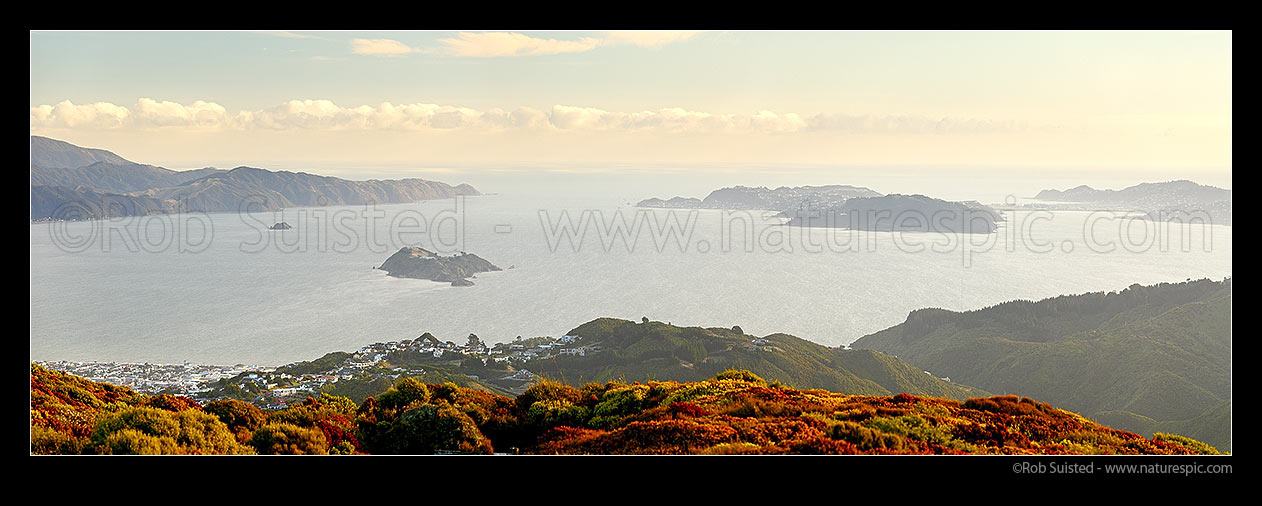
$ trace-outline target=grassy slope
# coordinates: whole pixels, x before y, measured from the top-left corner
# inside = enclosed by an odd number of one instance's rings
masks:
[[[880,353],[864,350],[845,351],[826,347],[786,334],[773,334],[765,337],[773,351],[747,350],[754,337],[724,328],[679,327],[657,322],[644,324],[609,318],[601,318],[580,326],[569,333],[584,338],[579,344],[600,346],[604,351],[584,357],[565,356],[528,362],[526,368],[537,373],[578,385],[588,382],[672,380],[677,381],[701,381],[727,369],[749,370],[769,380],[800,388],[819,388],[833,391],[867,395],[889,395],[902,392],[962,399],[987,394],[982,390],[940,380],[905,362]]]
[[[689,383],[666,382],[630,385],[615,383],[585,386],[581,392],[552,385],[528,412],[570,414],[565,425],[543,433],[529,453],[594,454],[847,454],[851,453],[886,454],[1165,454],[1218,453],[1200,442],[1162,436],[1150,440],[1136,434],[1105,427],[1080,416],[1027,398],[1000,396],[959,401],[902,394],[894,396],[863,396],[766,386],[760,379],[745,373],[743,378],[721,378]],[[622,414],[609,419],[593,415],[585,428],[582,423],[585,413],[612,413]]]
[[[1205,442],[1224,452],[1231,452],[1231,402],[1226,402],[1192,419],[1172,421],[1160,421],[1123,410],[1099,412],[1090,418],[1097,423],[1133,432],[1150,437],[1159,432],[1186,435],[1197,434],[1194,438]]]
[[[1207,414],[1230,400],[1230,283],[1204,281],[1143,288],[1119,295],[1089,294],[1051,299],[1037,303],[1009,304],[963,314],[936,310],[910,315],[908,322],[860,339],[851,346],[885,351],[940,374],[998,393],[1020,393],[1087,414],[1124,411],[1160,423],[1194,419],[1223,420]],[[1220,438],[1231,429],[1210,424],[1184,424],[1186,435],[1226,448],[1231,441]],[[1115,413],[1109,419],[1143,432],[1145,424],[1131,425]]]
[[[387,367],[399,366],[424,368],[425,372],[421,374],[409,372],[401,376],[413,377],[425,383],[434,384],[453,383],[463,388],[486,391],[499,395],[513,395],[506,389],[455,370],[457,366],[428,362],[399,360],[400,353],[393,353],[391,357],[396,357],[395,361],[387,360],[382,366]],[[393,380],[386,378],[374,378],[360,377],[326,384],[320,392],[331,395],[348,397],[356,402],[362,402],[365,398],[382,394],[392,386]]]

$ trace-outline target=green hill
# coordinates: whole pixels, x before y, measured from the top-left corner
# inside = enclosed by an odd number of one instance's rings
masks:
[[[1139,432],[1164,431],[1163,427],[1179,427],[1183,434],[1229,450],[1230,444],[1231,280],[1219,282],[1204,280],[1149,286],[1132,285],[1124,291],[1063,296],[1037,302],[1015,301],[964,313],[933,309],[913,311],[905,323],[859,339],[851,347],[882,351],[952,379],[998,393],[1021,393],[1089,416],[1107,418],[1115,426]]]
[[[869,350],[848,350],[826,347],[791,335],[779,333],[761,337],[746,335],[737,328],[680,327],[658,322],[637,323],[613,318],[601,318],[574,328],[569,334],[580,338],[577,345],[592,351],[584,356],[563,356],[527,361],[525,369],[578,386],[586,382],[671,380],[676,381],[701,381],[729,369],[749,370],[768,380],[799,388],[816,388],[861,395],[888,395],[904,393],[962,399],[988,394],[979,389],[942,380],[897,358]]]
[[[1161,421],[1126,411],[1107,411],[1098,413],[1091,417],[1096,423],[1113,427],[1123,427],[1130,431],[1151,437],[1158,433],[1177,434],[1199,434],[1203,441],[1215,440],[1227,442],[1222,449],[1228,452],[1231,439],[1231,406],[1228,402],[1209,410],[1193,419],[1172,421]]]

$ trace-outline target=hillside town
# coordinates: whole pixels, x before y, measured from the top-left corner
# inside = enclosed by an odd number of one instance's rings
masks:
[[[177,365],[168,364],[60,361],[37,361],[36,363],[48,369],[61,371],[95,381],[125,386],[142,393],[167,393],[195,397],[207,388],[206,384],[245,373],[249,371],[269,372],[275,368],[252,366],[240,364],[228,366],[192,364],[188,362]]]
[[[518,338],[512,341],[490,346],[471,333],[464,344],[440,340],[427,332],[414,339],[369,344],[349,353],[331,353],[312,362],[297,362],[277,367],[248,366],[243,364],[228,366],[204,365],[186,363],[177,365],[100,362],[46,361],[37,363],[46,368],[65,372],[89,379],[125,386],[146,394],[166,393],[185,396],[201,401],[230,397],[250,401],[264,409],[279,409],[309,396],[317,396],[329,386],[344,381],[369,382],[383,378],[391,381],[406,376],[421,376],[431,369],[456,370],[472,359],[481,360],[480,374],[469,374],[466,369],[460,369],[465,376],[510,392],[523,391],[538,380],[538,376],[524,367],[527,361],[562,356],[585,356],[600,352],[599,346],[584,346],[577,336]]]

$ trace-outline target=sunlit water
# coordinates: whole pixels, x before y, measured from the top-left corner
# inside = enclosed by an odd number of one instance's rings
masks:
[[[752,242],[743,230],[751,215],[718,211],[642,210],[616,199],[503,194],[416,204],[295,209],[254,215],[222,214],[31,225],[30,343],[32,360],[74,360],[280,364],[377,342],[414,338],[426,330],[445,340],[461,341],[471,332],[492,343],[537,335],[559,335],[596,317],[647,318],[682,325],[740,327],[753,334],[785,332],[828,345],[839,345],[902,322],[909,311],[929,306],[965,311],[1019,298],[1027,299],[1205,277],[1219,279],[1231,275],[1231,226],[1177,226],[1131,221],[1128,233],[1119,236],[1121,220],[1085,212],[1009,213],[999,234],[984,236],[849,231],[782,227],[774,217],[752,219]],[[478,275],[472,288],[389,276],[374,268],[404,245],[420,245],[448,253],[463,249],[507,269]],[[563,209],[575,225],[588,216],[587,233],[572,242],[549,233]],[[607,233],[603,244],[600,225],[620,221],[631,228],[639,217],[642,228],[633,244]],[[664,224],[672,216],[682,225],[695,218],[683,248],[650,223]],[[296,226],[284,233],[261,230],[277,220]],[[439,232],[391,235],[422,223]],[[364,213],[380,213],[369,225]]]

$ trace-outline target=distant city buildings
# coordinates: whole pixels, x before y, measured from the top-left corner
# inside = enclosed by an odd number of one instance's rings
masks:
[[[265,409],[279,409],[308,396],[318,396],[325,385],[345,380],[382,377],[394,379],[404,375],[424,375],[424,368],[404,368],[389,363],[388,358],[395,353],[413,353],[438,359],[451,357],[450,364],[457,365],[465,357],[481,358],[484,366],[494,364],[508,365],[500,377],[483,377],[489,380],[534,383],[539,377],[523,367],[527,361],[561,356],[582,357],[601,351],[598,346],[581,346],[581,337],[568,335],[555,338],[549,336],[521,339],[488,347],[484,342],[472,338],[465,346],[449,341],[440,341],[427,333],[418,339],[377,343],[361,347],[341,362],[329,365],[323,370],[297,375],[276,371],[288,370],[299,362],[281,368],[240,365],[229,366],[199,365],[186,362],[178,365],[59,361],[36,362],[44,367],[65,372],[91,380],[125,386],[146,394],[170,393],[205,401],[223,397],[222,389],[248,394],[253,403]]]
[[[165,392],[192,397],[210,388],[205,385],[226,378],[231,378],[250,371],[268,372],[274,369],[239,364],[231,366],[197,365],[186,362],[179,365],[100,362],[52,361],[35,362],[48,369],[61,371],[91,380],[129,387],[139,392],[153,394]]]

